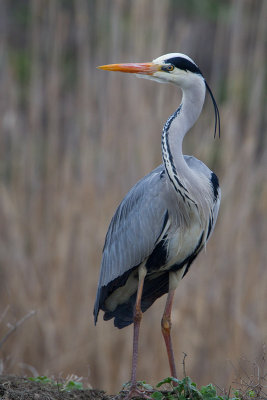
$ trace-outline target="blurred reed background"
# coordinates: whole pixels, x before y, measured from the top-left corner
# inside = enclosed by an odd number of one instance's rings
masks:
[[[161,162],[160,134],[164,122],[178,105],[180,94],[173,87],[97,70],[96,65],[117,62],[147,61],[169,52],[185,52],[197,62],[213,91],[221,112],[222,139],[213,140],[213,107],[209,98],[197,124],[185,140],[184,152],[200,158],[219,175],[222,188],[222,204],[216,229],[206,251],[202,253],[177,291],[173,316],[174,345],[180,376],[182,372],[183,351],[187,353],[186,372],[199,384],[214,383],[226,388],[239,373],[241,356],[253,361],[261,356],[263,343],[266,338],[266,229],[267,196],[266,175],[267,154],[266,141],[266,72],[267,2],[263,0],[145,0],[57,0],[1,0],[0,9],[0,265],[0,338],[7,332],[6,322],[13,323],[34,308],[38,313],[12,335],[0,351],[4,372],[20,374],[74,374],[88,376],[92,385],[113,392],[129,379],[131,354],[132,326],[120,331],[101,319],[94,328],[92,313],[105,234],[116,206],[134,183]],[[154,383],[170,374],[160,329],[164,298],[158,301],[144,316],[141,333],[138,377]]]

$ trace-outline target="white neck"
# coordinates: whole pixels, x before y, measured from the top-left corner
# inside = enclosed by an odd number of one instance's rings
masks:
[[[181,105],[178,109],[167,121],[164,127],[162,137],[162,153],[164,164],[170,180],[176,191],[180,194],[184,201],[188,201],[194,204],[199,203],[198,194],[200,190],[199,185],[198,178],[192,170],[188,166],[184,158],[182,151],[182,144],[185,135],[195,123],[201,113],[205,97],[206,88],[204,79],[200,76],[196,76],[192,84],[182,88],[183,93]]]
[[[171,151],[173,155],[175,162],[179,162],[179,156],[183,156],[182,149],[182,145],[184,137],[186,134],[196,122],[202,110],[205,98],[205,93],[206,91],[204,79],[198,76],[197,79],[192,86],[182,89],[183,93],[180,112],[177,115],[173,120],[169,128],[169,140]]]

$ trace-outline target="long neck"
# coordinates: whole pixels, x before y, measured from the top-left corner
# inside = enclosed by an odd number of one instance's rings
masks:
[[[202,78],[198,78],[193,86],[181,89],[183,90],[182,102],[179,107],[168,119],[163,129],[162,138],[162,155],[164,164],[170,180],[176,191],[186,198],[192,199],[194,204],[194,201],[189,193],[191,184],[193,177],[191,177],[192,173],[185,160],[182,151],[182,145],[184,136],[194,124],[200,115],[203,106],[205,95],[205,83]]]

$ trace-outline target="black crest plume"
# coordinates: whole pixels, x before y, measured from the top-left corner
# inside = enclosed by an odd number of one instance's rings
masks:
[[[212,92],[206,81],[205,80],[205,84],[208,91],[212,100],[214,108],[215,116],[215,125],[214,134],[214,138],[216,137],[217,127],[218,129],[218,133],[220,138],[220,116],[218,107]]]

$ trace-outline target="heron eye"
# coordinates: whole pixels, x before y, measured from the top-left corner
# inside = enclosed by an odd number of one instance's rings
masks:
[[[174,65],[170,64],[171,65],[166,66],[166,70],[169,71],[173,71],[174,69]]]
[[[170,72],[174,70],[174,65],[172,64],[169,64],[162,66],[162,70],[166,72]]]

